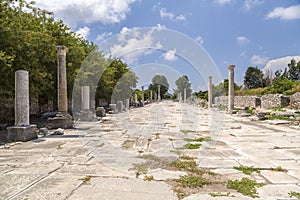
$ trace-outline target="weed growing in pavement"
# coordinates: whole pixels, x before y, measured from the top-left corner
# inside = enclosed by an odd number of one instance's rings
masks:
[[[86,183],[90,182],[91,178],[91,176],[85,176],[85,177],[78,180],[82,180],[84,184],[88,184]]]
[[[219,192],[215,193],[209,193],[210,196],[215,197],[220,197],[224,196],[229,197],[236,197],[234,195],[230,195],[230,192],[224,193]]]
[[[249,175],[253,173],[253,172],[260,173],[260,169],[258,168],[244,166],[241,166],[237,167],[233,167],[233,168],[242,172],[245,174]]]
[[[249,196],[254,198],[259,197],[256,190],[257,187],[261,187],[265,184],[261,183],[257,183],[255,180],[251,180],[247,178],[243,178],[240,180],[228,180],[227,184],[227,188],[229,189],[233,189],[240,193],[244,195]]]
[[[292,191],[288,193],[290,196],[291,197],[297,197],[295,198],[300,199],[300,193],[298,192]]]

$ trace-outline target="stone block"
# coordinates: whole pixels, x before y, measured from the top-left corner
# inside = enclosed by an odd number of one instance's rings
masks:
[[[46,127],[50,129],[54,129],[61,128],[65,129],[74,128],[74,124],[71,115],[70,115],[66,113],[57,113],[55,117],[52,118],[48,118],[47,122],[46,120]]]
[[[19,141],[23,142],[31,140],[36,139],[38,138],[36,130],[37,126],[35,125],[30,125],[28,126],[16,126],[8,127],[7,129],[8,133],[7,136],[7,140],[10,142],[14,142]]]

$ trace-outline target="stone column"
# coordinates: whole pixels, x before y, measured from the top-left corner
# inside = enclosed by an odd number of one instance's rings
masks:
[[[208,108],[210,109],[212,106],[212,98],[213,100],[212,93],[212,76],[208,76]]]
[[[29,75],[28,71],[23,70],[19,70],[15,72],[15,126],[9,127],[7,129],[8,133],[7,134],[7,140],[10,141],[26,141],[30,140],[38,138],[37,137],[37,135],[35,131],[36,127],[36,125],[30,125],[29,120]]]
[[[150,102],[154,101],[153,100],[153,92],[154,91],[150,90]]]
[[[126,111],[127,110],[131,109],[130,108],[130,99],[126,99],[125,102]]]
[[[160,91],[161,85],[158,85],[158,93],[157,100],[160,101],[161,101],[161,96]]]
[[[28,126],[29,124],[29,75],[28,71],[23,70],[19,70],[15,72],[15,126]]]
[[[134,101],[136,105],[138,102],[138,97],[136,92],[134,95]]]
[[[228,78],[229,82],[228,95],[228,112],[231,113],[234,108],[234,71],[235,65],[229,65],[228,67],[229,73]]]
[[[179,92],[179,101],[181,104],[182,100],[182,94],[183,93]]]
[[[144,86],[142,86],[142,106],[144,106]]]
[[[80,89],[82,89],[82,110],[90,110],[90,93],[89,86],[84,86]]]
[[[184,88],[184,91],[183,102],[186,103],[186,88]]]
[[[67,83],[66,62],[66,53],[68,52],[68,48],[64,46],[56,46],[55,48],[58,54],[58,63],[57,80],[58,78],[57,88],[58,94],[57,92],[58,100],[58,112],[54,118],[49,118],[47,121],[46,127],[51,129],[60,128],[73,128],[74,126],[72,117],[68,114],[68,108],[67,87]]]
[[[68,48],[64,46],[56,46],[55,48],[58,54],[58,73],[57,71],[58,77],[57,75],[58,81],[58,111],[60,112],[67,113],[68,111],[67,92],[67,82],[66,63],[66,53],[68,52]]]

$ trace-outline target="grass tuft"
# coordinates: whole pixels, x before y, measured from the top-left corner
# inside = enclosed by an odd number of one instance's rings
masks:
[[[261,187],[265,184],[259,183],[258,184],[255,180],[251,180],[247,178],[243,178],[240,180],[229,180],[227,183],[227,188],[229,189],[233,189],[240,193],[244,195],[249,196],[253,198],[255,198],[259,197],[256,190],[256,187]]]

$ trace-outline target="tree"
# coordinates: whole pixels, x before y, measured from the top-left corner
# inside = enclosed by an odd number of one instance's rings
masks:
[[[80,67],[82,62],[91,50],[95,48],[95,45],[82,38],[80,38],[68,27],[61,21],[55,21],[53,17],[52,13],[35,7],[34,2],[27,3],[27,0],[4,0],[0,2],[0,65],[1,63],[0,72],[3,76],[0,80],[0,95],[1,99],[7,99],[13,97],[14,93],[14,74],[16,70],[23,69],[29,71],[30,79],[30,97],[38,97],[40,102],[46,102],[50,100],[56,101],[57,73],[57,54],[55,51],[55,46],[60,45],[64,45],[68,47],[69,51],[67,55],[67,70],[68,98],[73,97],[71,95],[73,84],[77,71]]]
[[[195,96],[198,98],[208,100],[208,91],[206,90],[207,91],[202,91],[200,90],[199,92],[195,92]]]
[[[175,93],[179,94],[180,92],[182,96],[183,98],[184,93],[184,89],[186,89],[186,97],[189,97],[191,94],[192,93],[191,84],[189,81],[188,77],[185,75],[184,75],[180,77],[175,81],[175,83],[177,87],[177,90],[176,88]]]
[[[224,79],[224,81],[219,83],[218,85],[213,85],[212,91],[213,93],[213,97],[220,96],[228,95],[229,84],[229,80],[228,79]],[[234,85],[234,90],[236,91],[241,89],[241,86],[238,86],[235,82]]]
[[[244,85],[246,89],[250,89],[264,87],[265,85],[265,80],[262,71],[256,67],[253,67],[251,66],[247,68],[244,78]]]
[[[108,67],[107,67],[103,73],[101,78],[97,86],[97,88],[95,98],[97,106],[100,98],[105,100],[110,103],[112,101],[117,102],[115,101],[123,100],[129,98],[132,93],[135,90],[133,90],[136,86],[136,85],[138,78],[135,74],[134,72],[129,69],[127,64],[123,62],[120,59],[116,58],[111,61],[111,62]]]
[[[290,63],[288,65],[288,70],[287,75],[289,79],[295,81],[300,80],[300,60],[298,63],[294,60],[296,59],[292,59]]]
[[[152,79],[152,84],[149,85],[149,90],[151,90],[155,92],[156,94],[158,90],[158,85],[160,85],[160,92],[161,96],[165,96],[168,91],[169,88],[169,84],[166,77],[163,75],[155,75]]]

